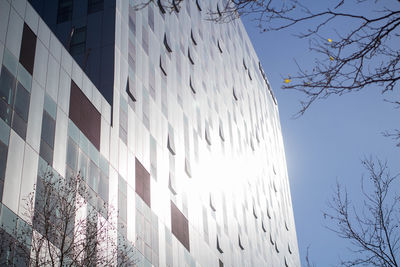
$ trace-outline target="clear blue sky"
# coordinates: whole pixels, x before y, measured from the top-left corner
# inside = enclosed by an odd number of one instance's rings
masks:
[[[280,90],[283,83],[282,76],[295,74],[297,69],[294,63],[294,58],[304,66],[311,66],[316,55],[309,52],[307,41],[298,39],[291,34],[298,32],[299,28],[279,32],[267,33],[261,33],[247,17],[243,21],[267,76],[278,100],[279,109],[286,154],[297,233],[301,259],[303,264],[307,246],[310,245],[310,257],[317,266],[337,266],[339,262],[339,256],[344,257],[351,255],[347,249],[349,244],[338,237],[323,226],[327,223],[322,214],[322,210],[326,210],[326,202],[332,194],[337,180],[348,188],[350,196],[357,202],[360,198],[360,181],[361,175],[366,173],[359,161],[365,156],[374,155],[387,160],[391,167],[393,173],[399,172],[400,148],[396,147],[394,141],[381,135],[382,131],[400,128],[400,110],[395,108],[390,104],[384,101],[379,88],[375,86],[366,89],[360,92],[341,96],[334,96],[316,103],[301,117],[293,120],[291,116],[299,110],[299,100],[303,96],[295,92]],[[345,29],[349,25],[344,21],[337,21],[334,26],[338,30]],[[355,3],[351,8],[360,12],[368,12],[368,7],[361,7]],[[318,5],[335,5],[333,1],[321,1]],[[399,6],[396,0],[390,0],[392,6]],[[316,1],[305,1],[314,4]]]

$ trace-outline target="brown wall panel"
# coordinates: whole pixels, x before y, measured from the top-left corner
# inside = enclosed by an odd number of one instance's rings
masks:
[[[101,119],[101,115],[90,101],[73,81],[71,81],[70,107],[69,112],[69,117],[76,125],[85,135],[94,146],[99,150],[100,148],[100,135]]]
[[[135,162],[135,168],[136,172],[135,179],[136,192],[143,200],[150,208],[151,206],[151,197],[150,178],[150,174],[139,161],[136,157]]]
[[[26,23],[24,23],[24,24],[21,47],[20,53],[20,57],[19,61],[32,76],[33,72],[34,62],[35,56],[36,44],[37,38],[33,31],[32,31]]]
[[[175,236],[190,253],[189,231],[188,222],[188,221],[181,211],[177,208],[175,204],[171,201],[171,228],[172,232]]]

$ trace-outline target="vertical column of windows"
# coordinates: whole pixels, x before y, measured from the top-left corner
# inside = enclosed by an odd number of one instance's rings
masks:
[[[0,76],[0,118],[6,123],[11,126],[20,137],[25,140],[26,136],[28,116],[30,103],[30,93],[32,81],[33,66],[35,56],[36,40],[36,36],[26,23],[24,24],[19,61],[6,49],[4,50],[3,63]]]

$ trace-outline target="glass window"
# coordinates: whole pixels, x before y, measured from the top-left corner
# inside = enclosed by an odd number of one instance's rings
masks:
[[[20,58],[19,60],[20,62],[31,75],[33,74],[34,61],[35,57],[36,43],[37,39],[36,36],[26,23],[24,23],[24,26],[22,38],[20,54]]]
[[[15,76],[16,76],[17,72],[18,62],[16,58],[8,49],[4,49],[3,61],[3,65],[6,66],[9,71]]]
[[[1,98],[0,100],[0,117],[5,123],[9,125],[11,124],[11,120],[12,110],[10,106],[4,101]]]
[[[109,165],[107,159],[102,155],[100,155],[100,163],[99,163],[101,170],[104,174],[108,175],[109,169]]]
[[[10,132],[10,128],[4,121],[0,120],[0,142],[5,143],[3,144],[8,145]]]
[[[193,84],[191,76],[190,78],[190,87],[193,93],[196,94],[196,90],[194,85]]]
[[[218,235],[217,236],[217,250],[222,254],[224,252],[221,246]]]
[[[16,92],[15,96],[14,109],[22,119],[26,122],[27,122],[28,118],[29,107],[30,101],[30,93],[19,83],[18,83]]]
[[[196,4],[199,11],[202,11],[202,8],[200,4],[200,0],[196,0]]]
[[[233,88],[233,94],[234,100],[236,100],[237,102],[238,98],[235,88]]]
[[[92,162],[94,161],[89,161],[89,165],[88,184],[95,192],[98,192],[99,177],[100,173],[99,168]]]
[[[73,4],[73,0],[59,0],[58,5],[57,19],[57,23],[60,23],[71,20],[72,18]]]
[[[54,145],[55,125],[55,120],[45,111],[43,112],[42,131],[41,137],[52,149]]]
[[[2,142],[0,142],[0,156],[1,160],[0,161],[0,180],[2,180],[4,179],[6,166],[7,160],[8,147]],[[0,191],[2,191],[1,189]]]
[[[109,182],[109,180],[107,176],[102,173],[100,173],[100,179],[98,189],[98,193],[102,199],[106,202],[108,202]]]
[[[13,114],[12,123],[12,127],[15,131],[21,138],[25,140],[26,137],[27,123],[23,118],[21,118],[14,110]]]
[[[219,53],[223,53],[222,45],[220,40],[218,40],[218,43],[217,43],[219,51],[221,52]]]
[[[76,144],[72,139],[71,137],[68,138],[67,149],[67,162],[68,166],[70,166],[72,170],[76,171],[77,170],[78,152],[78,148]]]
[[[210,133],[209,126],[208,122],[206,120],[205,127],[205,138],[208,145],[211,145],[211,137]]]
[[[3,66],[0,77],[0,98],[8,104],[10,105],[12,102],[14,93],[15,85],[15,78],[6,67]]]
[[[195,64],[193,59],[193,55],[191,53],[189,48],[188,51],[188,57],[191,64],[194,65]]]
[[[40,156],[50,165],[52,165],[53,155],[53,150],[42,138],[40,145]]]
[[[89,0],[88,3],[88,14],[93,13],[100,11],[102,11],[104,8],[104,0]]]
[[[32,77],[26,69],[20,64],[19,65],[18,70],[18,74],[17,78],[18,82],[20,82],[25,89],[29,92],[31,91],[32,79]]]
[[[129,78],[127,80],[126,91],[130,99],[134,102],[136,102],[135,93],[133,86],[133,84],[132,86]]]
[[[172,50],[169,43],[170,43],[169,38],[165,32],[164,34],[164,38],[163,42],[165,47],[167,50],[167,51],[171,53],[172,51]]]
[[[167,75],[166,69],[165,58],[164,60],[163,55],[161,55],[160,58],[160,68],[162,72],[166,77]]]
[[[80,173],[82,178],[86,181],[87,181],[87,177],[88,163],[88,159],[86,155],[81,151],[80,150],[79,157],[79,163],[78,170]]]
[[[85,52],[86,42],[86,26],[78,28],[76,28],[73,32],[69,49],[72,56],[82,54]]]
[[[47,113],[54,119],[56,119],[57,107],[57,105],[51,97],[46,93],[45,95],[44,102],[44,108]]]
[[[175,145],[173,131],[170,130],[168,135],[167,146],[168,149],[172,155],[173,155],[177,154],[175,152]]]
[[[238,237],[239,246],[241,250],[244,250],[244,247],[241,241],[240,234]]]
[[[191,39],[194,45],[197,45],[196,37],[195,36],[193,30],[191,30]]]
[[[77,126],[91,143],[99,150],[100,146],[100,132],[101,116],[96,108],[90,101],[73,81],[71,83],[70,105],[69,110],[69,117]]]

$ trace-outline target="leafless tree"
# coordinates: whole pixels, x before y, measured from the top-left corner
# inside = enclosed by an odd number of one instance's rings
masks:
[[[300,107],[296,116],[302,116],[315,101],[326,98],[332,95],[342,95],[347,93],[359,91],[370,86],[376,86],[385,96],[386,100],[400,107],[400,99],[391,96],[389,92],[395,89],[400,79],[400,52],[399,48],[400,38],[400,0],[381,1],[373,0],[356,0],[348,1],[340,0],[327,2],[326,8],[319,8],[314,5],[307,6],[298,0],[226,0],[224,1],[215,1],[215,5],[202,8],[207,12],[206,19],[222,23],[229,22],[244,16],[249,16],[261,32],[278,31],[296,27],[298,31],[297,37],[309,41],[310,49],[315,54],[315,60],[311,67],[304,67],[295,60],[298,70],[295,74],[283,78],[282,89],[300,91],[303,96],[300,102]],[[171,12],[178,11],[188,0],[138,0],[137,9],[143,8],[149,4],[154,3]],[[370,12],[354,8],[354,3],[364,7],[368,5]],[[392,137],[400,139],[400,131],[387,132]],[[346,27],[338,29],[337,24],[346,20]]]
[[[331,220],[326,226],[340,237],[350,241],[352,254],[351,259],[341,261],[341,266],[381,266],[390,267],[399,266],[400,244],[400,232],[399,228],[400,220],[400,197],[396,183],[398,175],[391,176],[388,168],[387,163],[379,160],[367,159],[361,161],[368,173],[367,179],[361,178],[361,192],[363,197],[361,205],[352,204],[346,189],[338,183],[334,194],[329,204],[329,210],[324,214],[325,218]]]
[[[2,265],[34,266],[135,266],[137,259],[136,251],[133,245],[117,233],[115,223],[111,222],[117,213],[109,204],[98,205],[96,198],[91,197],[84,179],[79,175],[66,179],[49,171],[42,177],[38,177],[38,182],[34,191],[27,196],[23,218],[18,218],[14,224],[15,226],[1,231],[1,247],[0,252]]]

